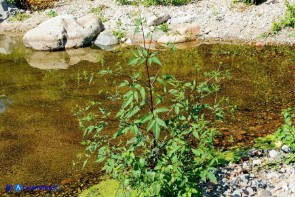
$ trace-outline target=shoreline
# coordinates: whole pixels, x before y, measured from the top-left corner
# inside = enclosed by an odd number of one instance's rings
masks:
[[[203,42],[216,42],[225,43],[225,42],[241,44],[253,44],[257,43],[265,45],[295,45],[295,30],[291,28],[284,29],[273,36],[262,37],[262,35],[270,31],[273,22],[285,14],[285,6],[283,0],[276,0],[278,1],[269,0],[259,5],[248,6],[241,3],[233,4],[231,0],[223,0],[216,2],[212,0],[205,1],[196,1],[186,5],[180,6],[153,6],[147,7],[139,6],[142,16],[147,19],[162,14],[168,14],[172,17],[167,21],[168,27],[179,26],[194,23],[200,26],[200,31],[196,40]],[[68,0],[61,0],[51,9],[41,11],[27,12],[30,18],[23,21],[16,21],[12,22],[7,19],[0,24],[0,33],[17,36],[23,36],[25,32],[35,27],[50,18],[48,12],[52,11],[58,15],[72,14],[76,17],[80,17],[92,12],[98,16],[103,22],[106,31],[118,32],[124,34],[124,40],[128,39],[135,43],[140,43],[141,37],[137,38],[132,34],[134,29],[133,22],[136,17],[136,11],[137,7],[130,5],[119,5],[113,0],[109,0],[102,2],[97,0],[91,1],[86,1],[80,6],[74,6],[76,0],[72,3]],[[156,31],[155,40],[166,33]],[[98,11],[91,11],[91,9],[98,9]],[[295,1],[291,0],[291,3]]]

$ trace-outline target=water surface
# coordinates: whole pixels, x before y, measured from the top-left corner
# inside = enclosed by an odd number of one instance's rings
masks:
[[[131,54],[128,49],[119,49],[109,52],[91,48],[72,50],[64,52],[38,52],[27,49],[22,45],[19,38],[0,35],[0,178],[0,188],[7,184],[58,184],[63,180],[81,172],[77,169],[72,168],[72,161],[76,159],[77,154],[83,152],[83,147],[79,144],[82,140],[82,133],[78,127],[78,123],[73,114],[76,105],[84,105],[91,100],[104,101],[106,95],[100,94],[101,90],[114,90],[114,83],[119,78],[106,78],[95,76],[90,85],[89,78],[100,69],[108,67],[115,68],[120,64],[124,66]],[[237,145],[247,144],[257,137],[274,132],[282,121],[280,116],[281,110],[290,106],[295,106],[295,62],[294,47],[280,46],[269,46],[259,50],[250,45],[206,44],[174,52],[168,50],[160,51],[160,58],[164,65],[163,72],[173,74],[184,80],[196,78],[203,71],[216,69],[231,70],[232,77],[221,84],[221,96],[230,97],[231,103],[238,106],[236,113],[227,115],[224,124],[219,126],[223,134],[218,141],[221,145],[228,146],[233,142]],[[86,171],[92,171],[96,166],[90,165]],[[131,71],[126,68],[126,74]]]

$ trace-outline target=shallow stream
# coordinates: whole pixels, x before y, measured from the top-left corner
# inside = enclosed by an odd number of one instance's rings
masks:
[[[23,46],[19,38],[15,37],[0,35],[0,187],[0,191],[8,184],[38,185],[43,184],[59,184],[61,180],[66,179],[80,173],[80,168],[72,168],[72,162],[77,160],[76,156],[85,148],[80,145],[82,138],[82,132],[79,128],[77,119],[73,115],[76,105],[84,105],[91,100],[97,100],[104,101],[104,96],[100,91],[113,89],[113,78],[104,78],[94,75],[94,79],[89,83],[91,76],[103,67],[115,67],[119,63],[124,66],[131,55],[130,49],[123,48],[112,51],[106,51],[95,48],[90,48],[71,50],[64,52],[38,52],[27,49]],[[220,125],[221,135],[216,142],[225,147],[235,145],[249,145],[255,138],[275,131],[282,121],[280,113],[282,109],[295,105],[295,47],[287,46],[267,46],[262,49],[257,49],[254,45],[216,44],[200,44],[196,46],[178,50],[174,53],[170,50],[159,51],[161,60],[164,65],[163,72],[172,74],[184,80],[194,79],[202,71],[215,69],[230,70],[231,78],[221,83],[221,96],[230,97],[230,103],[237,106],[236,112],[226,116],[225,123]],[[84,172],[93,170],[96,166],[90,164]]]

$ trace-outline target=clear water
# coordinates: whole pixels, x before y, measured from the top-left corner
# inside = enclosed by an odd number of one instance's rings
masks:
[[[98,170],[97,166],[91,165],[84,171],[72,167],[72,162],[77,160],[77,155],[82,152],[84,148],[79,144],[82,140],[82,133],[73,114],[76,105],[86,105],[88,101],[93,100],[105,101],[105,95],[99,92],[114,89],[114,82],[120,78],[103,78],[95,75],[90,85],[89,83],[90,76],[103,67],[115,67],[119,64],[125,65],[131,54],[128,49],[118,49],[109,52],[93,48],[78,49],[65,52],[38,52],[24,48],[19,38],[0,35],[0,175],[0,188],[7,184],[59,184],[61,180],[89,171]],[[231,104],[237,105],[238,109],[235,114],[227,116],[224,124],[219,125],[223,134],[217,141],[222,146],[231,146],[229,139],[233,139],[236,145],[243,145],[251,142],[255,138],[275,131],[281,122],[280,111],[289,106],[295,106],[295,60],[294,47],[288,46],[268,46],[261,50],[249,45],[211,44],[201,44],[201,45],[173,52],[169,50],[160,51],[160,58],[164,65],[163,72],[173,74],[184,80],[195,78],[204,70],[219,69],[223,70],[227,69],[231,71],[232,77],[221,84],[221,96],[228,96],[231,100]],[[131,70],[126,68],[126,75]]]

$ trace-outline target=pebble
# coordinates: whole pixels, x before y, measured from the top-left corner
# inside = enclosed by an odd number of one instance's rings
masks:
[[[280,164],[276,167],[270,168],[264,168],[265,164],[268,164],[270,155],[274,154],[275,157],[279,157],[281,153],[277,150],[272,150],[268,152],[265,150],[259,150],[262,154],[258,160],[257,158],[258,154],[257,150],[252,150],[247,153],[251,157],[246,161],[241,160],[239,164],[229,164],[226,166],[218,168],[216,173],[218,184],[214,186],[215,187],[210,186],[211,190],[215,192],[213,193],[208,192],[208,196],[239,196],[244,197],[249,196],[267,197],[274,196],[278,197],[295,196],[295,164]],[[210,185],[200,185],[205,190],[204,188],[208,189]],[[241,169],[250,169],[246,172],[243,170],[241,173]],[[288,153],[283,153],[287,156],[288,156]]]
[[[259,166],[261,165],[261,160],[253,160],[253,165],[256,166],[254,165]]]
[[[285,145],[283,145],[281,149],[283,150],[281,151],[285,151],[283,152],[287,153],[291,152],[291,150],[289,146]]]
[[[266,190],[259,190],[258,193],[258,197],[268,197],[272,196],[272,193],[270,191]]]
[[[274,158],[274,159],[279,157],[280,153],[278,151],[274,150],[270,150],[269,152],[269,156],[270,158]]]

